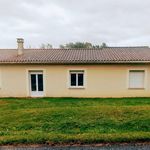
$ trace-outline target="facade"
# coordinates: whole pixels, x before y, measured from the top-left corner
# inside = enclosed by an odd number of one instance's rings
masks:
[[[88,50],[79,49],[69,50],[51,49],[47,50],[27,49],[23,49],[23,40],[19,38],[18,43],[18,49],[6,50],[0,50],[0,97],[150,97],[150,50],[148,47],[118,48],[112,48]]]

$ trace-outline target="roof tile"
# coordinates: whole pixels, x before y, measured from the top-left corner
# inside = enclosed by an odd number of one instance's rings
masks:
[[[144,62],[150,62],[150,48],[148,47],[106,47],[108,48],[96,49],[24,49],[23,51],[23,55],[18,56],[17,53],[17,49],[1,49],[0,52],[0,63],[19,63],[23,64],[27,63],[31,63],[59,64],[66,64],[85,63],[121,63]]]

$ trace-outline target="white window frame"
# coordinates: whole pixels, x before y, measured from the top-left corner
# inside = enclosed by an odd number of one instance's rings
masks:
[[[86,74],[85,70],[81,69],[80,70],[76,69],[72,69],[74,70],[69,70],[68,73],[68,77],[69,75],[68,80],[68,88],[73,89],[77,89],[75,88],[80,89],[84,89],[86,86]],[[83,86],[78,86],[78,80],[77,75],[81,73],[83,73]],[[71,86],[71,73],[77,74],[76,75],[76,86]]]
[[[29,77],[30,85],[31,83],[31,75],[36,75],[36,90],[38,89],[38,84],[39,86],[38,79],[37,75],[38,77],[38,75],[42,75],[43,77],[43,71],[30,71],[29,73]],[[43,91],[41,92],[44,92],[44,81],[43,84]],[[31,87],[31,85],[30,86],[30,92],[32,90]]]
[[[31,97],[31,94],[30,87],[31,89],[30,84],[30,80],[29,73],[32,72],[43,72],[43,89],[44,89],[43,93],[43,97],[46,97],[46,69],[40,68],[35,68],[37,67],[33,68],[27,68],[26,71],[26,87],[27,91],[26,92],[28,97]]]
[[[136,69],[132,68],[134,69],[129,69],[128,72],[128,78],[127,83],[128,81],[127,86],[127,87],[130,91],[130,89],[133,90],[137,90],[135,89],[140,90],[145,90],[147,87],[146,80],[147,82],[147,70],[142,68],[138,69]],[[140,88],[139,86],[139,88],[137,87],[138,88],[134,87],[136,88],[132,87],[134,88],[130,87],[130,72],[132,71],[136,71],[134,72],[138,71],[136,72],[141,71],[145,72],[144,73],[144,83],[143,87]]]

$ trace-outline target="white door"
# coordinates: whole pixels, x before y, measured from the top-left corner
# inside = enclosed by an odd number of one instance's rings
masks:
[[[44,92],[43,79],[43,72],[30,72],[29,75],[30,81],[29,79],[30,83],[30,96],[33,97],[43,97],[44,96]]]

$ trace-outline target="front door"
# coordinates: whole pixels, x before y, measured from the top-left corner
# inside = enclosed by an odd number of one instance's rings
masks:
[[[29,73],[30,79],[30,96],[33,97],[40,97],[44,96],[44,92],[43,81],[43,72],[31,72]]]

